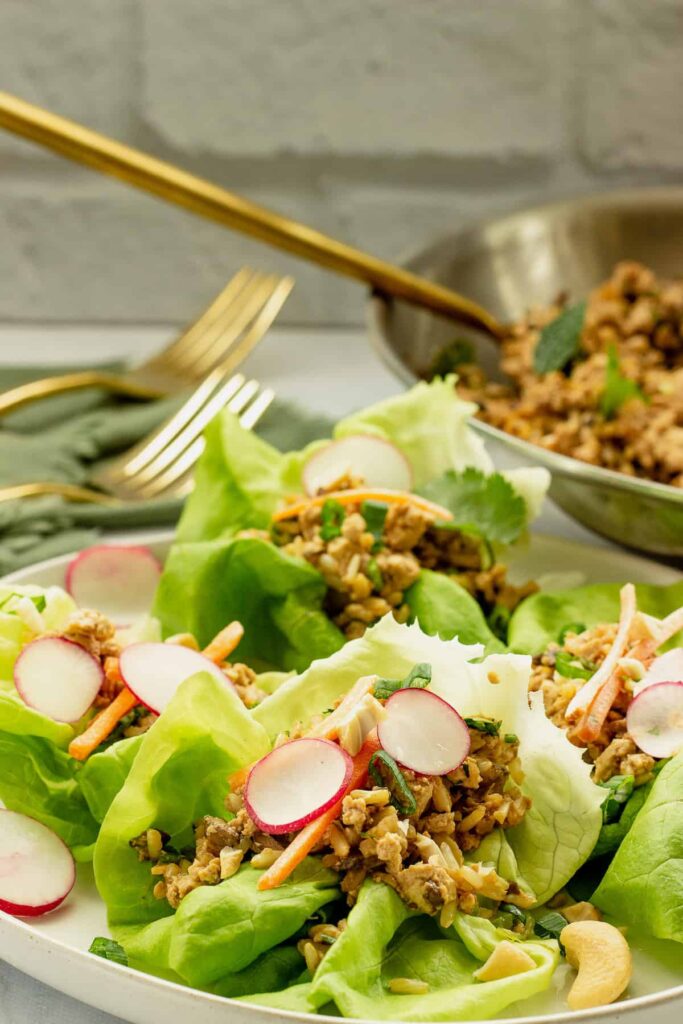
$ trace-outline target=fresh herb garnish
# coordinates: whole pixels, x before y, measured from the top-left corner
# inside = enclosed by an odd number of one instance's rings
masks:
[[[494,635],[503,641],[506,641],[511,614],[510,609],[502,605],[496,605],[489,615],[487,620],[490,628]]]
[[[124,966],[128,966],[128,957],[125,951],[121,945],[113,940],[105,937],[95,937],[89,948],[88,952],[109,961],[117,963]]]
[[[566,308],[562,313],[542,329],[533,354],[533,368],[538,375],[562,369],[580,352],[580,343],[586,308],[586,302],[582,301]]]
[[[323,505],[321,511],[321,521],[320,536],[322,540],[327,541],[341,535],[341,527],[344,521],[345,515],[345,511],[341,503],[333,499],[328,499]]]
[[[613,343],[608,350],[604,389],[600,399],[600,410],[606,419],[612,418],[626,401],[635,398],[647,403],[647,398],[635,382],[623,375],[620,369],[617,347]]]
[[[558,638],[559,645],[564,645],[566,638],[570,633],[578,635],[585,631],[587,627],[584,623],[576,622],[570,622],[563,627],[560,632]]]
[[[383,577],[375,558],[371,558],[368,562],[365,572],[372,583],[376,591],[380,592],[384,584]]]
[[[505,743],[510,744],[519,744],[519,738],[516,734],[512,733],[506,733],[503,738]]]
[[[507,903],[501,903],[499,907],[499,914],[509,916],[512,920],[511,924],[519,924],[523,926],[524,930],[527,930],[529,926],[529,919],[525,913],[520,908],[513,904]],[[499,926],[505,927],[505,924]]]
[[[366,529],[374,536],[375,540],[372,550],[375,554],[383,545],[383,532],[388,509],[387,503],[370,499],[365,501],[361,505],[360,512],[364,519],[366,524]]]
[[[633,794],[635,783],[635,779],[633,775],[615,776],[598,784],[609,791],[607,796],[602,805],[603,824],[610,824],[618,820],[622,814],[623,807]]]
[[[464,720],[466,725],[470,728],[480,732],[486,735],[494,736],[498,736],[500,731],[501,721],[481,716],[467,717]]]
[[[457,337],[450,342],[436,354],[430,369],[429,377],[445,377],[459,366],[466,363],[471,363],[475,361],[474,349],[472,343],[465,338]]]
[[[555,669],[563,678],[572,679],[590,679],[597,670],[598,666],[588,660],[572,654],[566,651],[558,651],[555,656]]]
[[[401,815],[411,816],[417,811],[416,799],[395,760],[384,749],[375,752],[370,760],[368,770],[376,785],[388,788],[391,794],[391,802]]]
[[[536,920],[534,927],[534,931],[537,936],[544,938],[553,938],[557,940],[560,945],[560,949],[564,956],[564,949],[560,941],[559,937],[562,931],[567,925],[567,919],[557,912],[552,911],[543,915]]]
[[[398,690],[406,688],[426,688],[431,681],[432,673],[431,665],[427,663],[417,663],[404,678],[399,680],[379,678],[374,685],[373,694],[377,700],[385,700]]]
[[[442,476],[426,484],[418,493],[432,501],[445,507],[454,515],[452,520],[437,522],[438,528],[458,530],[475,534],[491,542],[511,543],[519,537],[525,527],[527,516],[527,508],[524,499],[500,473],[484,474],[480,469],[468,468],[461,472],[449,470]]]

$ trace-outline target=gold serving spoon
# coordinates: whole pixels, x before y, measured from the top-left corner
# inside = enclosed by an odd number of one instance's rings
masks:
[[[316,264],[367,283],[377,291],[425,308],[481,330],[498,339],[503,333],[503,326],[484,308],[451,290],[336,240],[302,224],[262,207],[217,185],[4,92],[0,92],[0,126],[75,161],[117,178],[204,217],[240,231]]]

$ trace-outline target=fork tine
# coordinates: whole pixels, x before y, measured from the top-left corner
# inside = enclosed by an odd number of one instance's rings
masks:
[[[279,279],[276,275],[254,278],[249,285],[202,337],[197,340],[185,354],[184,361],[188,371],[196,376],[207,372],[224,359],[261,310],[277,287]]]
[[[135,489],[139,496],[146,498],[154,497],[166,491],[194,465],[203,451],[204,443],[204,437],[198,437],[192,441],[188,430],[188,442],[182,451],[178,452],[171,463],[158,475],[153,480],[140,480],[136,478],[128,482]],[[259,393],[260,387],[257,381],[253,380],[247,382],[231,400],[224,404],[227,409],[236,414],[243,412],[249,404]]]
[[[219,384],[224,380],[225,374],[217,369],[207,376],[189,397],[182,407],[154,433],[142,441],[130,452],[126,452],[120,463],[109,467],[109,472],[121,479],[133,476],[145,467],[154,458],[159,455],[201,410],[211,398]],[[242,374],[235,374],[231,379],[234,394],[244,385],[245,379]]]
[[[191,492],[194,482],[194,466],[203,451],[203,438],[199,438],[195,443],[192,449],[193,460],[187,468],[176,479],[166,482],[162,487],[159,479],[155,482],[158,486],[153,496],[158,497],[186,496]],[[271,388],[266,388],[240,416],[240,423],[246,429],[252,429],[256,425],[272,402],[275,396]],[[188,463],[190,459],[189,453],[187,459]]]
[[[248,267],[243,267],[235,274],[198,319],[190,325],[164,349],[150,358],[145,364],[146,367],[155,367],[160,363],[167,367],[169,363],[173,363],[177,357],[196,336],[201,334],[210,326],[226,307],[230,305],[252,278],[255,272]]]
[[[238,375],[229,378],[210,398],[186,423],[182,430],[154,456],[145,459],[145,464],[136,469],[128,465],[126,474],[130,483],[137,487],[151,480],[172,464],[202,432],[215,416],[226,406],[230,408],[231,400],[237,400],[246,394],[248,400],[251,396],[250,384],[245,384],[243,375]],[[225,375],[220,375],[223,380]]]

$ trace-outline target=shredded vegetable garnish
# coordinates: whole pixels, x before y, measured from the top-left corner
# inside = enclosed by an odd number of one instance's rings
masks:
[[[410,688],[425,688],[430,684],[432,676],[432,669],[429,663],[419,663],[413,667],[406,677],[400,680],[384,679],[377,679],[373,692],[374,697],[379,700],[386,700],[394,693],[401,689]]]
[[[401,814],[408,816],[415,814],[418,807],[415,798],[395,760],[385,750],[378,750],[371,758],[369,764],[369,773],[375,783],[381,787],[387,787],[391,794],[391,802]]]
[[[490,736],[498,736],[502,722],[501,721],[488,718],[481,716],[475,717],[466,717],[464,720],[468,728],[476,730]],[[512,740],[506,740],[506,742],[516,742],[516,737]]]

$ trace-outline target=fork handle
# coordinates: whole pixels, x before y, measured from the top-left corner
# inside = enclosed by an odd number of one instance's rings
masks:
[[[9,390],[0,395],[0,417],[36,400],[68,392],[94,387],[101,388],[116,394],[142,399],[160,398],[164,392],[136,382],[124,376],[97,371],[80,371],[36,380]]]

